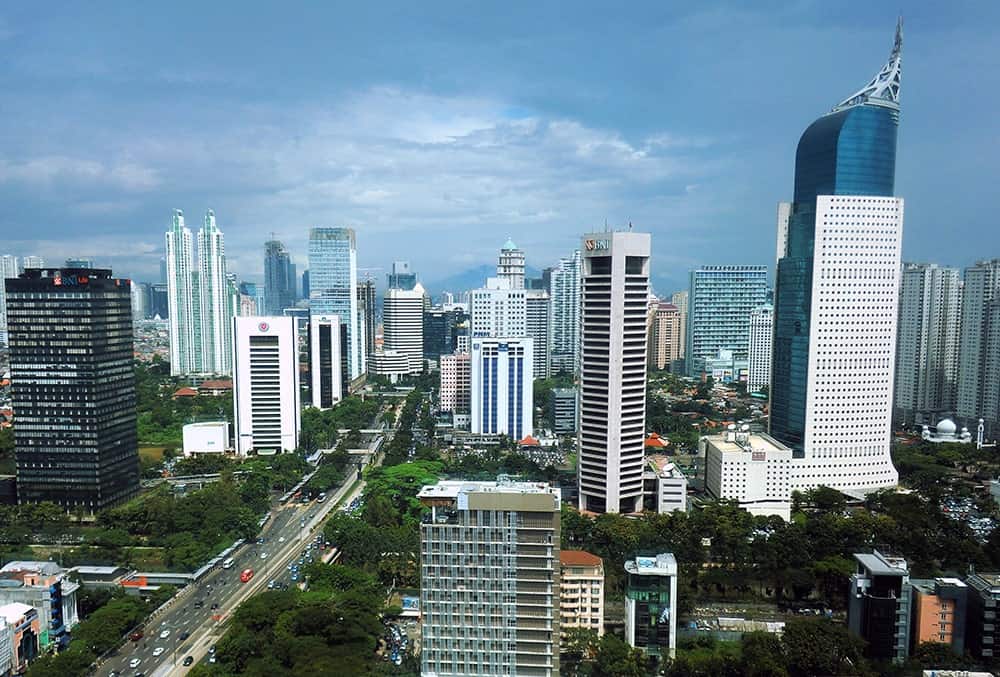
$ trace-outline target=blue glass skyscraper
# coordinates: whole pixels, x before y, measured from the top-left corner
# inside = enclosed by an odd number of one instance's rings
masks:
[[[891,408],[891,366],[895,349],[886,350],[884,341],[895,336],[895,316],[888,318],[880,306],[899,293],[891,279],[891,259],[897,258],[902,225],[902,202],[893,198],[898,123],[902,33],[900,24],[889,61],[869,84],[811,124],[802,135],[797,148],[793,202],[779,211],[779,247],[775,297],[770,429],[773,436],[792,447],[800,456],[838,458],[812,473],[813,484],[849,487],[865,485],[868,479],[854,483],[845,459],[875,455],[875,428],[860,433],[851,428],[854,414],[860,427],[881,416],[881,405],[871,408],[867,403],[886,401]],[[843,470],[842,482],[826,481],[824,473]],[[890,384],[884,394],[882,376],[888,363]],[[855,463],[858,468],[877,465],[873,458]],[[855,397],[864,392],[878,399],[863,402]],[[833,421],[838,409],[847,416],[841,421]],[[813,444],[825,451],[811,453]]]
[[[356,238],[354,230],[349,228],[311,228],[309,243],[309,260],[310,314],[315,315],[338,315],[344,336],[341,353],[345,363],[345,383],[366,372],[366,356],[364,350],[364,327],[358,309],[357,284]]]

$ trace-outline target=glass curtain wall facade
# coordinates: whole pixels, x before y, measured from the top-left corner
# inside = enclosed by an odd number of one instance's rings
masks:
[[[322,315],[337,315],[346,331],[347,344],[345,354],[349,379],[355,379],[366,371],[364,323],[358,309],[356,242],[355,230],[348,228],[311,228],[310,232],[309,247],[310,291],[310,313]]]

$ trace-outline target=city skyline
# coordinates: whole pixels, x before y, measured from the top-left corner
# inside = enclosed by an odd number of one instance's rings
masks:
[[[245,53],[242,41],[259,33],[268,18],[251,12],[226,31],[229,50],[197,37],[223,19],[210,12],[199,26],[176,32],[178,50],[139,59],[131,53],[177,23],[176,9],[166,9],[115,40],[99,41],[109,27],[67,11],[42,25],[27,11],[2,17],[0,36],[14,54],[7,96],[26,114],[11,122],[0,190],[8,206],[0,224],[8,232],[32,234],[7,244],[13,254],[39,253],[52,261],[85,254],[131,278],[155,281],[162,215],[183,204],[199,213],[210,207],[228,224],[227,253],[231,269],[246,279],[261,279],[260,246],[272,230],[302,266],[309,227],[328,224],[358,231],[359,267],[386,266],[394,257],[409,257],[417,270],[447,272],[490,261],[497,242],[509,235],[526,250],[529,266],[549,266],[573,246],[578,231],[631,222],[656,236],[652,285],[661,293],[683,288],[684,271],[702,264],[771,264],[773,203],[789,199],[787,159],[794,145],[784,130],[802,127],[828,103],[826,91],[846,91],[881,58],[880,40],[894,20],[894,9],[861,6],[838,12],[807,4],[791,9],[742,9],[723,20],[712,8],[691,12],[645,8],[601,26],[605,44],[629,34],[630,50],[588,50],[594,28],[593,10],[557,30],[554,13],[543,9],[531,29],[520,26],[517,8],[508,17],[487,17],[467,27],[476,44],[432,15],[419,18],[430,37],[374,10],[362,11],[346,41],[365,40],[379,26],[400,43],[371,67],[350,58],[318,69],[310,65],[284,84],[275,81],[319,49],[316,30],[291,20],[300,44],[250,79],[255,63],[234,62],[219,52]],[[974,195],[986,194],[990,167],[988,106],[963,107],[939,91],[979,90],[980,77],[996,71],[986,29],[997,9],[986,5],[976,15],[918,6],[903,8],[913,47],[909,53],[904,147],[899,166],[898,189],[912,198],[903,259],[964,267],[997,242],[988,213],[975,209]],[[62,121],[46,135],[32,131],[49,119],[40,101],[55,112],[74,102],[103,122]],[[453,58],[443,70],[437,60],[469,48],[488,66],[475,83]],[[205,98],[214,102],[181,121],[161,111],[158,95],[193,107]],[[503,66],[483,33],[529,47]],[[936,251],[937,233],[947,227],[954,245],[947,253]],[[556,30],[555,46],[521,37]],[[592,74],[563,63],[584,53]],[[156,90],[157,96],[121,96],[131,88]],[[521,72],[540,59],[543,66],[532,79]],[[440,54],[428,54],[427,39],[443,43]],[[46,87],[60,89],[55,101],[39,96]],[[709,257],[708,242],[730,244]],[[385,159],[401,163],[395,172],[383,169]],[[405,47],[416,51],[418,59],[401,59]],[[304,15],[329,31],[331,22]],[[934,169],[947,159],[947,176]]]

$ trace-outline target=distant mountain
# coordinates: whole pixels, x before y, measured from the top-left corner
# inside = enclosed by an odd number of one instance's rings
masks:
[[[429,279],[428,281],[420,280],[429,294],[436,296],[445,291],[452,292],[457,297],[461,292],[483,287],[487,278],[496,276],[496,265],[483,264],[479,266],[455,273],[443,278]],[[527,277],[541,277],[540,271],[529,266],[525,268]]]

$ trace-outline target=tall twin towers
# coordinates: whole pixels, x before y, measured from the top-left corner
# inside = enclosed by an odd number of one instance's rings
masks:
[[[218,228],[213,210],[207,212],[197,238],[197,260],[195,259],[192,232],[185,226],[183,212],[175,209],[170,228],[166,234],[166,255],[171,375],[198,374],[229,374],[232,370],[232,339],[231,318],[236,314],[238,293],[234,278],[227,271],[223,234]]]

